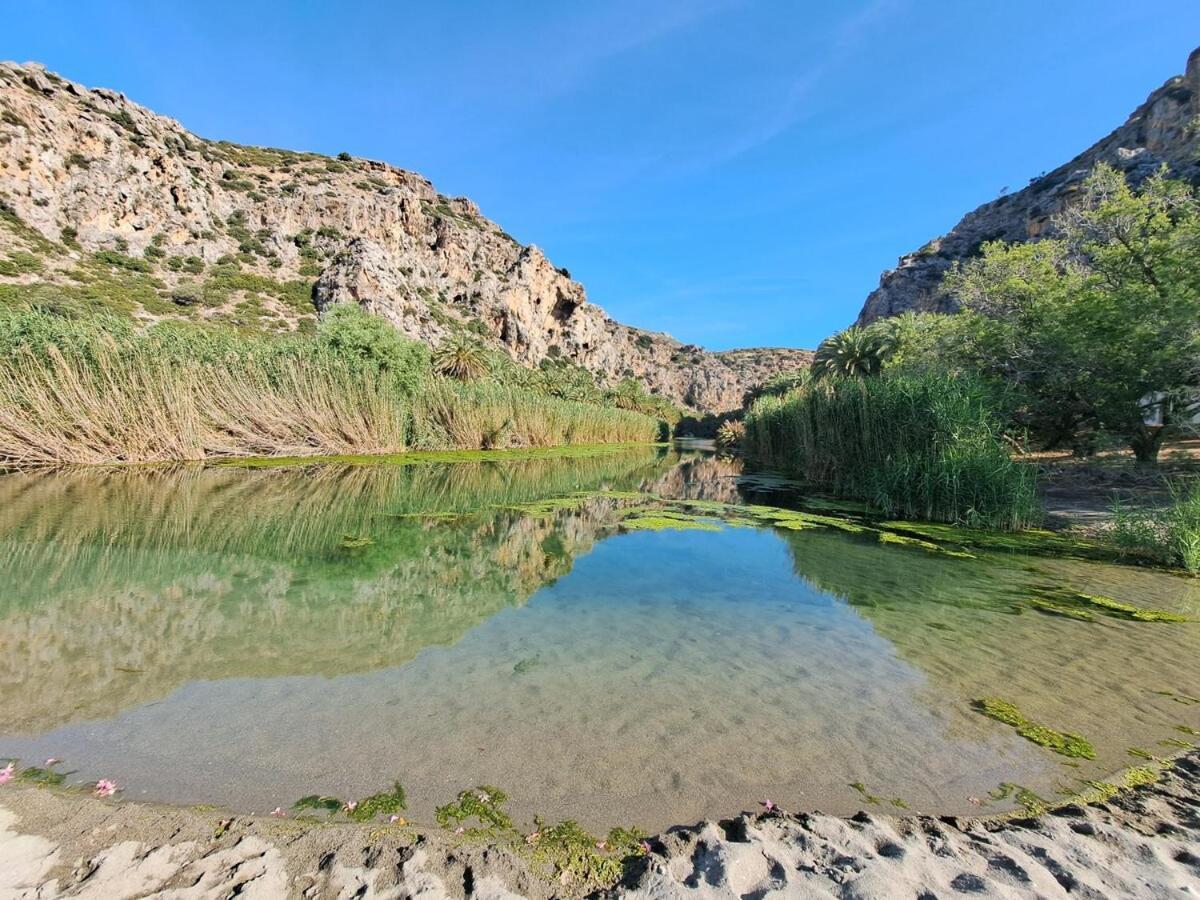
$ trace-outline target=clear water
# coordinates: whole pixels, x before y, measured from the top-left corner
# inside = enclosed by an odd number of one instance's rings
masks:
[[[700,453],[644,448],[573,459],[412,466],[152,469],[0,475],[0,753],[33,764],[59,757],[75,781],[115,778],[128,798],[264,812],[315,792],[353,799],[402,781],[414,820],[431,821],[433,808],[475,783],[502,787],[518,817],[575,818],[594,829],[630,823],[649,829],[752,809],[767,797],[786,808],[850,812],[860,808],[958,813],[1005,809],[987,793],[1008,781],[1047,797],[1132,764],[1131,746],[1166,754],[1180,724],[1200,729],[1200,625],[1062,618],[1036,612],[1019,602],[1040,584],[1057,584],[1146,606],[1200,614],[1200,586],[1193,580],[1123,567],[1013,555],[953,559],[833,531],[724,526],[716,531],[622,532],[619,500],[596,495],[573,509],[512,509],[514,505],[601,489],[726,501],[785,502],[738,488],[738,465]],[[1070,762],[972,710],[970,701],[1000,695],[1037,721],[1086,736],[1097,747],[1097,760]]]

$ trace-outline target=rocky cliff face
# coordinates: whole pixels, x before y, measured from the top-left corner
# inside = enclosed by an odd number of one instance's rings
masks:
[[[1034,240],[1053,233],[1052,217],[1068,205],[1095,164],[1103,161],[1125,172],[1130,181],[1137,184],[1165,163],[1176,176],[1200,183],[1200,48],[1190,54],[1184,75],[1172,78],[1156,91],[1115,131],[1064,165],[1033,179],[1022,191],[1002,196],[970,212],[948,233],[900,259],[896,268],[882,274],[879,287],[869,295],[858,317],[858,325],[911,310],[945,312],[957,309],[955,298],[938,293],[940,279],[953,263],[977,254],[982,243],[997,239],[1009,242]]]
[[[85,88],[34,65],[0,64],[0,74],[0,286],[54,283],[72,286],[126,280],[134,314],[147,320],[176,315],[279,330],[310,329],[318,312],[335,303],[354,302],[386,318],[406,335],[435,345],[452,331],[467,329],[529,366],[551,356],[578,362],[609,383],[631,376],[678,404],[706,412],[735,409],[749,384],[806,361],[797,351],[754,350],[724,356],[616,322],[588,301],[583,287],[533,246],[522,245],[485,217],[469,199],[441,196],[424,177],[379,162],[206,141],[110,90]],[[89,300],[105,300],[105,289],[84,287]]]

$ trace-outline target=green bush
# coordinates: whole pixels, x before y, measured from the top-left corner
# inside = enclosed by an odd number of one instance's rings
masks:
[[[364,363],[393,374],[411,390],[415,390],[430,371],[431,357],[428,347],[423,343],[407,339],[383,318],[371,314],[352,304],[337,304],[323,315],[317,329],[317,343],[347,361]]]
[[[745,451],[761,463],[787,471],[826,491],[870,502],[890,516],[952,522],[980,527],[1019,529],[1039,520],[1033,470],[1011,460],[984,388],[974,381],[941,376],[846,378],[831,377],[812,382],[782,397],[767,396],[757,401],[746,417]]]

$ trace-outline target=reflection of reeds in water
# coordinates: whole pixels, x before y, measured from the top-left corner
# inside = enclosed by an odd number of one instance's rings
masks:
[[[677,459],[650,447],[582,459],[397,467],[313,467],[296,471],[194,469],[26,474],[0,479],[1,580],[13,588],[0,598],[0,683],[7,700],[0,712],[0,731],[34,731],[65,721],[104,715],[159,697],[191,679],[345,673],[401,664],[430,644],[449,644],[504,607],[522,603],[539,587],[569,572],[573,559],[616,523],[616,501],[598,497],[548,518],[494,506],[601,488],[628,490],[648,485]],[[467,512],[460,517],[427,519],[404,513]],[[371,539],[350,550],[341,545],[347,533]]]
[[[0,476],[0,540],[13,540],[12,557],[2,567],[18,566],[36,579],[36,554],[46,554],[45,566],[56,569],[70,566],[70,554],[110,547],[200,551],[270,559],[327,558],[346,535],[380,538],[380,532],[398,529],[406,515],[477,512],[501,504],[523,503],[577,491],[604,489],[635,490],[667,469],[677,457],[658,448],[638,447],[576,458],[398,466],[321,465],[289,470],[248,470],[187,466],[96,471],[79,469]]]

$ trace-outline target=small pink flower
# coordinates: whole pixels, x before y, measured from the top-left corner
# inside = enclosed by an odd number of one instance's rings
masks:
[[[460,835],[464,833],[466,829],[462,826],[460,826],[455,829],[453,833],[456,835]]]
[[[276,817],[286,817],[286,813],[281,807],[277,807],[269,814]]]
[[[983,805],[983,801],[980,798],[972,796],[973,797],[968,797],[968,801],[973,804],[979,806]]]
[[[641,847],[644,853],[650,854],[652,851],[651,845],[648,841],[644,840],[641,843]]]
[[[353,812],[356,808],[359,802],[355,801],[350,801],[345,804],[344,809],[347,812]]]
[[[389,817],[389,823],[394,824],[400,821],[400,816],[394,814]]]
[[[95,795],[101,797],[107,797],[111,796],[118,790],[118,786],[114,781],[107,779],[100,779],[96,784],[94,790]]]
[[[0,785],[4,784],[13,779],[15,772],[15,765],[13,762],[9,762],[3,769],[0,769]]]
[[[536,844],[540,838],[540,831],[535,831],[528,834],[525,838],[525,842],[530,845]]]
[[[595,845],[596,849],[601,850],[606,850],[606,841],[598,841]]]
[[[775,803],[769,799],[760,802],[760,805],[763,806],[766,812],[770,812],[775,811],[776,807]]]
[[[48,768],[57,764],[62,761],[56,757],[51,757],[46,759],[44,766]]]

